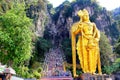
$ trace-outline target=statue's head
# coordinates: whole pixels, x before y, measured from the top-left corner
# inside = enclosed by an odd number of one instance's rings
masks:
[[[78,15],[81,19],[81,21],[89,21],[89,14],[87,10],[85,9],[78,11]]]

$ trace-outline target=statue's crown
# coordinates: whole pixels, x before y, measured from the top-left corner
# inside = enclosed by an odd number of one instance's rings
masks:
[[[78,16],[89,15],[88,11],[85,9],[78,11],[77,15],[78,13]]]
[[[85,15],[89,15],[88,11],[85,9],[83,9],[83,14]]]
[[[80,12],[79,10],[77,14],[79,15],[77,16],[83,16],[83,13],[81,9]]]

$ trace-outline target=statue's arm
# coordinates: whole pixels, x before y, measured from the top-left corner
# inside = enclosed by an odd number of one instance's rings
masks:
[[[73,24],[71,28],[71,32],[75,34],[73,35],[76,35],[80,33],[81,33],[82,26],[83,28],[82,22],[77,22]]]
[[[101,40],[100,39],[100,32],[97,28],[95,23],[93,23],[94,31],[94,36],[97,41]]]

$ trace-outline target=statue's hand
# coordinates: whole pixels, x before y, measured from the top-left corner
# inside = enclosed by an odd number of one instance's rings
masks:
[[[82,25],[83,24],[79,23],[78,27],[81,31],[82,27]]]
[[[88,39],[89,40],[93,40],[94,39],[93,36],[89,36]]]
[[[92,38],[88,40],[87,48],[88,50],[91,49],[95,48],[98,42],[95,38]]]
[[[100,41],[98,40],[100,39],[96,38],[94,39],[95,43],[98,43]]]

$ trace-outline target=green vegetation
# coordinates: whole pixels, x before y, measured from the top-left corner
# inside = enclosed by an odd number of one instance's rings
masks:
[[[0,0],[0,15],[1,15],[11,8],[12,3],[8,2],[5,0]]]
[[[101,60],[102,66],[109,66],[110,64],[110,59],[112,56],[112,52],[113,54],[112,48],[108,39],[106,35],[102,32],[101,31],[100,43],[99,41],[100,48],[100,52],[101,58],[102,62]]]
[[[67,38],[65,39],[64,39],[62,43],[62,48],[64,52],[65,56],[65,57],[68,63],[72,63],[72,56],[71,43],[71,39]]]
[[[114,63],[113,63],[109,66],[104,66],[103,69],[103,73],[110,74],[114,73],[118,71],[120,71],[120,58],[117,58]]]
[[[120,55],[120,37],[114,47],[114,52],[119,55],[117,56],[120,56]]]
[[[120,38],[119,38],[114,47],[114,53],[115,53],[117,58],[115,62],[116,63],[118,63],[118,68],[117,69],[119,72],[120,68]]]
[[[40,37],[41,38],[37,38],[39,39],[35,41],[37,41],[35,44],[35,49],[33,53],[33,57],[31,59],[31,64],[35,64],[33,63],[37,61],[39,62],[43,62],[43,61],[45,57],[44,56],[45,54],[52,46],[51,42],[45,39]]]
[[[25,9],[23,4],[17,4],[16,6],[11,9],[7,11],[2,15],[0,17],[0,45],[1,43],[0,48],[0,62],[4,63],[5,65],[6,63],[10,66],[12,66],[18,73],[18,67],[22,65],[27,61],[30,59],[31,55],[31,47],[32,33],[30,29],[31,24],[31,20],[30,19],[26,17],[25,11],[24,11]]]
[[[6,64],[9,66],[13,67],[17,73],[18,76],[21,76],[25,78],[40,78],[41,76],[40,72],[42,71],[42,65],[40,65],[40,61],[43,61],[43,57],[45,52],[49,49],[51,45],[50,42],[49,42],[43,38],[39,38],[35,37],[35,36],[32,31],[34,31],[33,28],[34,28],[33,25],[32,20],[27,17],[25,9],[26,10],[28,9],[29,5],[25,5],[25,2],[21,0],[17,0],[15,1],[13,0],[9,2],[2,0],[1,0],[0,7],[0,45],[0,62],[2,62],[2,64]],[[41,10],[45,9],[45,1],[43,0],[39,0],[39,2],[35,5],[41,4],[40,9]],[[6,4],[3,9],[3,7],[2,7],[5,3]],[[9,8],[7,8],[5,7],[9,6]],[[43,20],[46,21],[46,18]],[[44,26],[43,24],[42,28]],[[42,1],[42,3],[40,2]],[[44,12],[43,10],[42,12]],[[36,66],[33,66],[34,65]]]
[[[20,76],[26,78],[35,78],[39,79],[42,75],[41,74],[43,70],[43,66],[42,68],[43,64],[40,64],[40,62],[36,62],[38,61],[34,62],[33,66],[32,64],[30,68],[27,68],[29,67],[22,65],[24,66],[19,66],[18,69],[18,76]]]
[[[32,6],[39,8],[37,9],[38,11],[45,10],[46,6],[46,0],[27,0],[23,1],[26,3],[26,8],[30,8],[28,7]]]
[[[51,16],[53,16],[55,13],[55,9],[54,9],[52,4],[50,3],[48,3],[47,6],[48,11]]]

